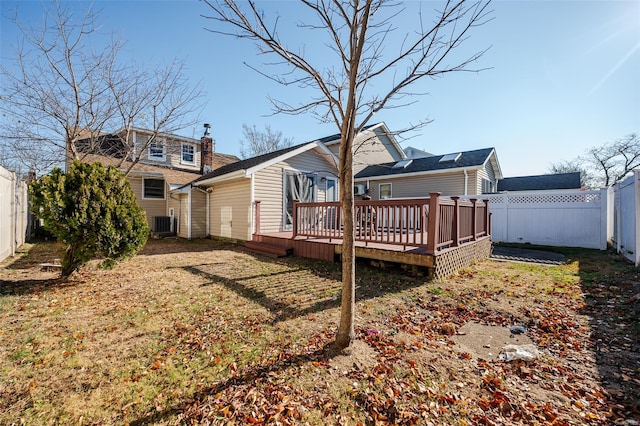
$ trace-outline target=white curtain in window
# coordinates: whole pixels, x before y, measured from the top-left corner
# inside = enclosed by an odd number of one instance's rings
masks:
[[[285,211],[286,215],[286,220],[285,224],[288,226],[293,223],[293,201],[296,200],[302,202],[311,202],[315,201],[315,176],[301,173],[295,173],[287,172],[285,176],[285,185],[286,207]]]

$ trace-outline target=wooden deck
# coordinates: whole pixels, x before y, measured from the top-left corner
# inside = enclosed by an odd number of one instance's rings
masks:
[[[457,197],[445,198],[434,192],[429,198],[402,200],[356,201],[355,206],[355,245],[356,257],[418,266],[428,268],[432,277],[441,278],[451,275],[461,268],[489,257],[491,248],[490,229],[490,214],[487,201],[478,200],[462,201]],[[291,250],[294,256],[333,261],[342,254],[342,225],[340,203],[294,203],[293,214],[293,230],[289,232],[256,232],[252,241]],[[255,211],[256,229],[260,229],[260,210],[258,201]]]

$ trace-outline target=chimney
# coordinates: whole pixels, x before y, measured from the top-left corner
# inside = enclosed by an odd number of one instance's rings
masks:
[[[211,138],[210,131],[211,125],[205,122],[204,126],[205,130],[204,134],[201,139],[201,174],[205,175],[213,170],[213,139]]]

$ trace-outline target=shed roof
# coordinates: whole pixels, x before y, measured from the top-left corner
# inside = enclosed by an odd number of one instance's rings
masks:
[[[520,191],[543,190],[574,189],[581,189],[580,172],[573,172],[571,173],[551,174],[528,176],[504,178],[498,182],[497,191]]]

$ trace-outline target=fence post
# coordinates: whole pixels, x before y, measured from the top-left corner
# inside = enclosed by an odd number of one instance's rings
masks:
[[[489,206],[489,199],[484,199],[486,200],[483,200],[485,204],[485,226],[486,236],[490,236],[491,234],[491,224]]]
[[[438,241],[439,219],[440,215],[439,208],[439,196],[442,194],[439,192],[430,193],[429,205],[428,220],[427,247],[427,252],[430,254],[435,254]]]
[[[459,245],[460,223],[460,218],[459,211],[460,207],[459,202],[460,197],[458,196],[449,197],[454,201],[454,205],[453,222],[452,226],[453,236],[452,234],[453,242],[453,246],[456,247]]]
[[[295,239],[297,235],[298,230],[297,227],[298,226],[297,221],[298,220],[297,215],[297,208],[298,200],[293,200],[292,210],[292,220],[293,236],[292,234],[293,239]]]
[[[473,205],[472,212],[472,240],[477,240],[477,201],[479,201],[475,198],[473,198],[469,200],[471,201]]]

